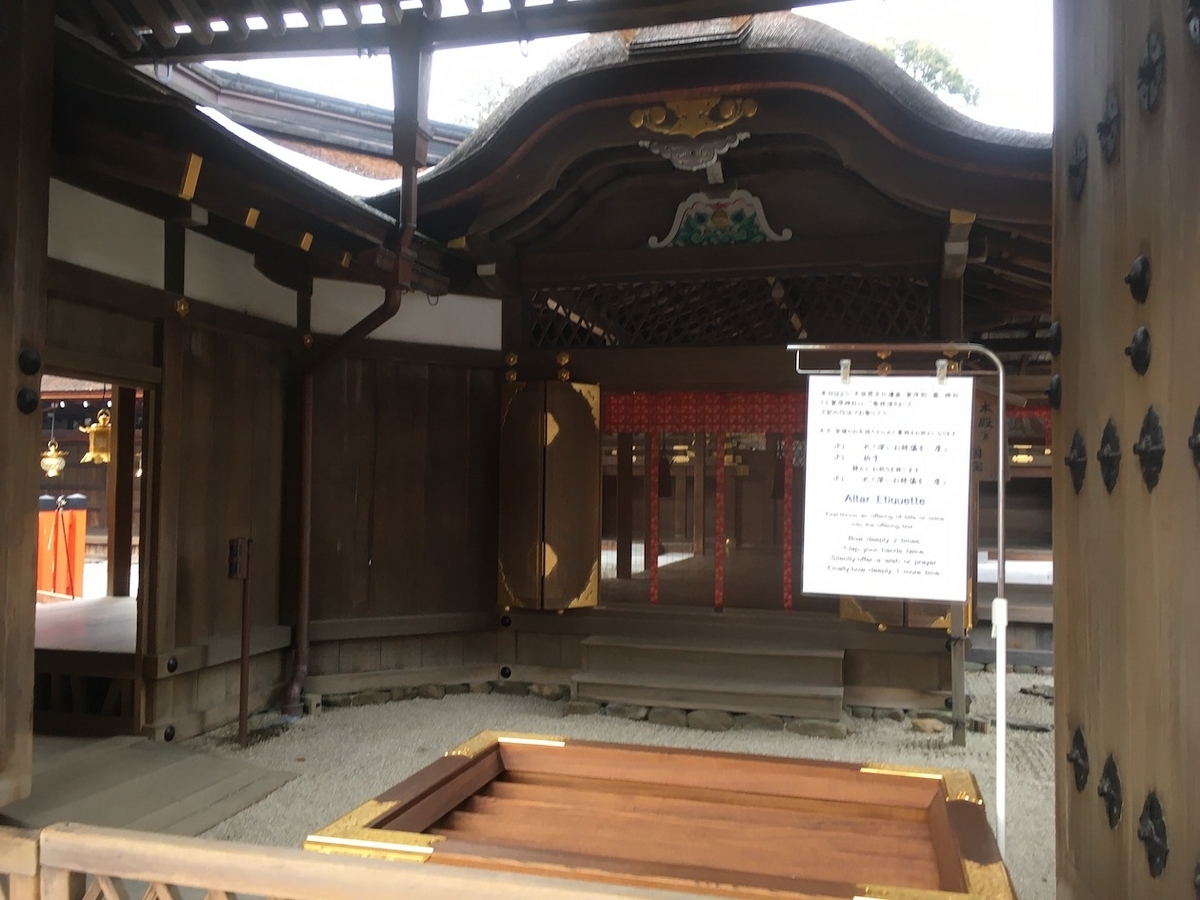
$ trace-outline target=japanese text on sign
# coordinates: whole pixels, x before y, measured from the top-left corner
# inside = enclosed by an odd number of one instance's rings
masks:
[[[836,376],[816,376],[809,382],[803,590],[808,593],[963,602],[966,598],[973,397],[973,381],[955,377],[940,385],[934,377],[858,377],[845,384]]]

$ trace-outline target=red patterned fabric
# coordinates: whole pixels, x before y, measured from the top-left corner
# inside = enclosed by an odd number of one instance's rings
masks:
[[[659,566],[658,562],[660,501],[659,490],[660,432],[652,431],[649,437],[649,449],[646,459],[645,470],[648,475],[647,493],[649,505],[649,533],[645,545],[645,560],[650,576],[650,604],[659,604]]]
[[[725,455],[725,434],[718,430],[716,437],[716,467],[715,516],[714,565],[715,571],[714,606],[716,610],[722,610],[724,602],[725,547],[725,471],[724,459]]]
[[[805,392],[752,392],[734,393],[700,392],[603,394],[602,399],[602,426],[605,433],[638,433],[658,431],[691,432],[805,432],[807,398]]]
[[[793,607],[793,517],[794,447],[792,435],[787,434],[783,443],[783,487],[784,491],[783,504],[783,608],[790,611]]]

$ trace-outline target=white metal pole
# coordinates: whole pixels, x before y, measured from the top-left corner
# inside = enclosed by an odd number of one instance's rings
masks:
[[[1006,690],[1008,605],[1006,597],[1005,497],[1008,456],[1006,425],[1005,371],[1002,362],[989,352],[996,364],[998,372],[998,452],[999,458],[997,492],[997,595],[993,602],[992,615],[996,654],[996,805],[998,848],[1003,859],[1006,846],[1006,733],[1007,729]]]

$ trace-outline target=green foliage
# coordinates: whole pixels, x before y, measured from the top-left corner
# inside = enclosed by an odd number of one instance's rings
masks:
[[[973,106],[978,104],[979,90],[963,73],[945,50],[932,42],[916,39],[911,39],[901,42],[892,40],[876,46],[912,77],[926,86],[936,94],[960,97],[967,104]]]

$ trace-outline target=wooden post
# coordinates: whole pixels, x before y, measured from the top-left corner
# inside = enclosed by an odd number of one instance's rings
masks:
[[[705,556],[707,519],[706,508],[706,473],[707,433],[701,432],[696,435],[693,482],[693,553],[698,556]]]
[[[658,559],[660,506],[659,491],[659,475],[660,433],[656,430],[648,434],[648,448],[646,457],[645,478],[648,515],[648,526],[645,541],[645,567],[649,573],[650,583],[650,602],[655,605],[659,602]]]
[[[675,540],[683,540],[687,535],[687,478],[686,469],[681,468],[673,473],[674,485],[672,497],[673,501],[673,536]]]
[[[44,334],[54,28],[54,5],[40,0],[10,0],[0,15],[0,144],[0,508],[0,807],[26,797],[31,789],[36,557],[40,438],[40,358]],[[39,355],[37,370],[26,373],[17,363],[23,349]],[[18,397],[33,407],[26,413],[18,408]]]
[[[725,529],[725,494],[726,468],[724,460],[725,452],[725,434],[719,431],[716,436],[716,480],[714,554],[715,564],[714,608],[718,611],[723,610],[724,604]]]
[[[130,596],[132,553],[134,473],[135,473],[136,389],[121,387],[114,391],[112,445],[107,480],[108,510],[108,551],[107,596],[122,597]]]
[[[1053,299],[1064,342],[1055,366],[1062,379],[1063,404],[1054,417],[1055,456],[1053,498],[1057,875],[1058,896],[1096,900],[1193,897],[1200,828],[1200,782],[1195,773],[1200,750],[1200,607],[1194,592],[1200,580],[1200,483],[1188,443],[1200,398],[1200,318],[1195,314],[1200,257],[1197,252],[1200,175],[1195,159],[1200,138],[1200,50],[1188,38],[1183,3],[1172,0],[1056,0],[1054,6],[1055,90]],[[1161,806],[1171,855],[1156,878],[1138,834],[1140,813],[1152,791]],[[1160,418],[1164,451],[1160,478],[1152,491],[1143,478],[1140,458],[1132,452],[1151,406]],[[1114,490],[1106,491],[1095,457],[1108,419],[1117,426],[1123,458]],[[1106,163],[1096,142],[1096,123],[1113,88],[1121,110],[1118,156]],[[1123,810],[1117,829],[1110,829],[1096,786],[1110,753],[1120,776]],[[1136,374],[1122,350],[1142,325],[1152,335],[1152,359],[1145,375]],[[1138,80],[1150,85],[1157,68],[1148,53],[1149,36],[1160,42],[1166,73],[1152,111],[1142,107]],[[1077,727],[1086,741],[1091,772],[1085,790],[1076,791],[1073,766],[1065,760]],[[1086,443],[1088,465],[1078,494],[1063,461],[1076,430]],[[1138,255],[1149,257],[1152,278],[1146,303],[1136,302],[1125,279]],[[1067,178],[1077,135],[1084,137],[1089,154],[1087,174],[1077,198]]]
[[[633,449],[632,434],[623,433],[617,435],[617,471],[616,494],[617,516],[616,565],[616,577],[620,579],[632,579],[633,500]]]
[[[783,582],[783,606],[785,610],[792,610],[794,605],[793,538],[793,527],[794,509],[793,502],[794,480],[793,453],[794,435],[790,431],[783,436],[783,489],[784,493],[782,518]]]

